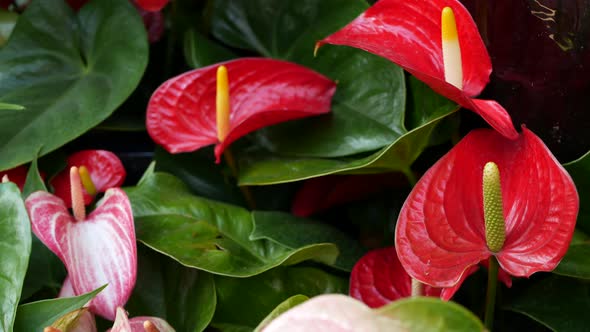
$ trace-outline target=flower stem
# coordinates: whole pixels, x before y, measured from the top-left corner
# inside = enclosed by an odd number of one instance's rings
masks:
[[[490,257],[489,263],[488,276],[488,281],[486,299],[486,306],[484,320],[485,326],[488,331],[492,331],[493,329],[494,316],[497,284],[499,265],[494,255]]]
[[[419,296],[423,296],[424,294],[424,284],[419,281],[416,279],[412,278],[411,281],[411,296],[414,297]]]
[[[230,149],[226,148],[223,154],[226,162],[230,169],[233,176],[237,181],[238,175],[238,171],[237,164]],[[256,204],[253,196],[248,186],[239,186],[240,189],[244,197],[249,208],[252,210],[256,208]]]

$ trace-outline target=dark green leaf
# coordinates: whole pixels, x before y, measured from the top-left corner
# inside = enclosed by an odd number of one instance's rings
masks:
[[[170,173],[176,176],[189,186],[192,192],[197,195],[214,200],[241,205],[245,204],[243,197],[239,190],[228,176],[220,165],[215,163],[214,155],[211,147],[207,147],[191,153],[170,154],[161,148],[157,148],[155,154],[154,158],[156,162],[156,170]]]
[[[577,160],[564,165],[566,169],[570,174],[575,182],[581,203],[577,221],[577,226],[587,233],[590,233],[590,204],[586,204],[583,202],[590,202],[590,151]]]
[[[282,302],[268,315],[266,317],[256,328],[253,332],[261,332],[264,327],[269,324],[272,320],[288,310],[308,300],[310,298],[304,295],[295,295]]]
[[[256,51],[266,56],[297,62],[323,73],[339,84],[333,100],[332,114],[310,119],[289,122],[265,129],[257,133],[258,141],[270,150],[292,155],[322,157],[344,156],[378,149],[392,142],[404,132],[405,88],[403,71],[392,62],[363,51],[346,47],[326,46],[319,50],[317,58],[312,57],[314,46],[317,41],[336,31],[368,8],[367,2],[360,0],[343,1],[339,0],[285,0],[280,2],[269,0],[239,1],[222,0],[213,3],[212,32],[220,40],[231,46]]]
[[[188,65],[193,68],[201,68],[216,63],[236,58],[237,56],[224,47],[212,41],[193,29],[186,31],[184,38],[184,55]]]
[[[18,307],[14,330],[14,332],[23,332],[42,331],[45,327],[49,326],[59,318],[72,311],[82,308],[85,304],[96,296],[100,291],[106,287],[105,285],[92,292],[75,297],[46,300],[25,304]]]
[[[399,300],[376,310],[377,313],[397,320],[409,331],[434,332],[449,332],[447,331],[461,332],[484,331],[484,327],[480,320],[471,312],[460,305],[453,302],[447,302],[436,298],[428,297],[420,297]]]
[[[335,228],[317,221],[302,218],[298,218],[290,214],[279,212],[271,212],[253,211],[254,229],[250,237],[251,240],[267,239],[290,248],[294,249],[318,243],[335,243],[340,250],[340,254],[334,266],[347,271],[351,271],[354,265],[365,252],[356,241],[346,234]]]
[[[134,292],[125,307],[130,312],[130,316],[154,316],[164,318],[178,331],[201,332],[208,326],[213,316],[216,306],[215,284],[212,275],[205,272],[184,267],[167,257],[157,254],[145,247],[138,246],[138,277]]]
[[[305,260],[312,259],[333,265],[339,252],[335,244],[327,243],[314,244],[294,249],[289,248],[268,240],[249,240],[254,227],[251,213],[243,208],[212,201],[192,195],[187,187],[175,177],[164,173],[156,173],[143,179],[138,187],[126,189],[133,208],[138,239],[149,247],[171,257],[185,265],[217,274],[240,277],[245,277],[255,275],[282,264],[293,264]]]
[[[340,173],[376,173],[394,171],[399,171],[409,174],[410,166],[428,145],[432,134],[436,126],[447,115],[444,115],[405,134],[385,148],[372,154],[367,157],[322,159],[323,158],[292,158],[273,156],[259,152],[251,152],[240,156],[240,169],[239,184],[244,185],[264,185],[296,181],[326,175]],[[449,114],[453,110],[448,110]]]
[[[23,190],[22,197],[25,199],[32,193],[36,191],[47,191],[47,189],[42,178],[41,177],[38,168],[37,158],[34,158],[29,168],[27,175],[25,184]]]
[[[7,169],[34,159],[38,153],[44,155],[77,137],[109,116],[130,94],[137,85],[146,66],[148,49],[145,29],[135,7],[127,1],[110,0],[92,1],[75,15],[66,2],[59,0],[32,1],[19,20],[8,43],[0,51],[0,102],[21,105],[27,109],[17,111],[3,110],[0,114],[0,153],[3,157],[0,163],[0,170]]]
[[[0,331],[10,332],[13,328],[17,306],[19,301],[31,250],[31,234],[29,218],[18,187],[13,183],[0,183],[0,249]]]
[[[215,277],[218,300],[218,307],[213,320],[215,327],[219,324],[230,324],[249,327],[251,331],[278,305],[289,297],[300,294],[310,297],[326,293],[347,293],[349,280],[331,275],[319,269],[307,267],[279,267],[254,277],[248,278]]]
[[[568,250],[568,251],[559,264],[553,273],[560,275],[585,279],[590,279],[590,243],[582,243],[584,244],[571,245]]]
[[[18,14],[1,9],[0,10],[0,47],[2,47],[10,37],[16,23],[18,19]],[[3,106],[0,102],[0,109],[6,109],[1,106]]]
[[[554,276],[538,281],[520,292],[509,301],[504,307],[509,310],[523,314],[546,326],[552,330],[561,332],[578,331],[590,331],[588,323],[588,308],[590,308],[590,286],[587,282],[572,278]]]

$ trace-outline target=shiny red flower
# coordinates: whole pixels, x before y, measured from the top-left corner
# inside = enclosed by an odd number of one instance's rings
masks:
[[[457,284],[469,268],[494,256],[501,268],[512,276],[527,277],[536,272],[553,270],[567,251],[574,230],[579,205],[579,201],[575,186],[569,175],[538,137],[523,126],[523,131],[516,140],[510,140],[492,130],[484,129],[472,131],[449,152],[425,173],[408,197],[401,211],[397,222],[395,243],[398,256],[406,271],[414,278],[424,283],[437,287],[450,287]]]
[[[474,99],[483,89],[488,82],[491,71],[491,61],[473,20],[466,9],[456,0],[426,0],[416,1],[394,0],[381,0],[339,31],[318,42],[318,46],[324,44],[346,45],[362,49],[388,59],[397,64],[427,84],[438,93],[479,114],[494,128],[507,138],[516,139],[518,135],[506,110],[495,101]],[[456,23],[456,30],[446,28],[443,39],[441,13],[446,6],[452,9],[449,22]],[[449,79],[451,73],[444,68],[450,68],[463,73],[455,80]],[[448,56],[444,57],[442,53],[456,46],[454,50],[449,51]],[[452,47],[446,47],[447,40]]]
[[[412,286],[411,278],[404,269],[399,260],[397,255],[396,248],[390,247],[372,250],[362,257],[355,265],[351,273],[349,291],[351,296],[363,302],[373,308],[377,308],[399,299],[411,296]],[[450,300],[459,289],[465,279],[478,270],[478,266],[472,266],[467,272],[463,274],[460,281],[453,286],[445,288],[438,288],[424,285],[423,295],[427,296],[438,297],[444,300]],[[503,271],[500,271],[499,278],[507,287],[511,287],[512,283],[510,276]],[[483,265],[488,265],[486,260]]]
[[[168,80],[155,91],[150,100],[147,111],[147,128],[152,139],[171,153],[188,152],[216,143],[215,154],[218,161],[225,148],[234,141],[251,132],[266,126],[289,120],[326,113],[330,111],[330,102],[335,90],[334,82],[311,70],[293,63],[271,59],[255,58],[243,58],[194,70]],[[229,121],[223,140],[219,140],[216,113],[216,72],[220,65],[226,66],[229,77],[229,97],[230,101]]]
[[[54,194],[62,199],[68,208],[71,208],[70,178],[69,171],[72,166],[80,167],[85,166],[95,187],[97,193],[105,192],[108,188],[120,187],[123,183],[126,176],[126,172],[120,160],[114,153],[104,150],[84,150],[75,153],[67,158],[67,167],[61,172],[56,175],[50,182],[54,190]],[[90,204],[95,194],[90,194],[84,188],[83,192],[85,205]]]

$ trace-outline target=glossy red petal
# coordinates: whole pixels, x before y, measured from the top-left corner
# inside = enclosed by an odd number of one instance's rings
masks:
[[[373,250],[365,255],[355,264],[350,277],[350,286],[349,291],[351,296],[367,304],[369,307],[376,308],[380,307],[398,299],[411,296],[411,277],[406,273],[398,259],[396,251],[394,247],[385,248]],[[441,289],[425,286],[425,295],[437,297],[441,296]]]
[[[425,174],[408,197],[400,213],[396,230],[396,247],[402,264],[409,274],[426,283],[440,287],[449,287],[456,283],[467,269],[492,255],[485,242],[482,194],[482,174],[485,163],[492,161],[498,165],[501,175],[504,213],[506,220],[506,240],[503,248],[496,256],[502,268],[512,276],[528,276],[534,272],[553,270],[566,251],[574,229],[578,206],[578,197],[574,186],[569,176],[538,137],[524,127],[523,132],[517,140],[509,140],[492,130],[485,129],[472,131]]]
[[[319,45],[326,43],[356,47],[386,58],[402,67],[427,84],[438,93],[479,114],[494,128],[507,137],[513,139],[517,138],[517,133],[507,112],[499,104],[491,105],[469,100],[470,98],[480,94],[487,83],[492,69],[490,59],[476,26],[468,11],[457,0],[431,0],[425,1],[381,0],[342,29],[320,41]],[[459,89],[445,81],[441,38],[441,10],[447,6],[452,8],[455,14],[461,47],[463,78],[463,90]]]
[[[72,166],[84,166],[87,168],[91,178],[98,192],[103,192],[110,188],[119,187],[123,184],[126,176],[126,172],[120,160],[114,153],[104,150],[84,150],[75,153],[68,157],[67,162],[67,167],[53,178],[50,183],[54,189],[54,194],[63,200],[69,209],[71,206],[70,182],[69,171]],[[84,202],[87,205],[92,202],[93,197],[87,193],[83,188]]]
[[[342,176],[340,175],[332,175],[309,179],[305,181],[297,193],[293,201],[291,210],[294,215],[302,217],[306,217],[321,211],[337,205],[362,199],[374,193],[380,192],[386,188],[407,186],[408,184],[404,175],[400,173],[385,173],[383,174],[349,175]]]
[[[46,192],[34,192],[25,202],[30,215],[33,233],[45,244],[64,262],[75,294],[79,295],[92,291],[105,284],[109,285],[91,301],[90,307],[93,312],[111,320],[115,318],[116,307],[124,305],[130,295],[136,281],[137,257],[133,217],[129,201],[125,193],[117,188],[108,189],[103,199],[97,204],[97,208],[84,220],[76,223],[61,199]]]
[[[335,84],[324,76],[299,65],[283,61],[259,58],[243,58],[223,63],[229,72],[230,97],[231,103],[230,130],[224,142],[216,146],[215,153],[218,158],[229,144],[248,133],[263,127],[285,121],[329,112],[331,99],[335,89]],[[219,64],[187,72],[165,82],[153,94],[148,105],[146,126],[152,139],[172,153],[193,151],[204,146],[218,143],[217,135],[215,103],[216,93],[216,71]]]
[[[453,9],[456,18],[458,35],[460,40],[463,65],[463,90],[469,96],[474,96],[480,93],[488,82],[491,71],[491,61],[475,24],[468,11],[457,0],[425,0],[421,1],[381,0],[374,5],[342,29],[324,39],[320,43],[344,45],[356,47],[386,58],[399,65],[430,85],[431,80],[444,81],[444,70],[442,54],[441,33],[441,13],[443,8],[448,6]]]
[[[26,180],[28,169],[24,166],[22,165],[5,171],[0,172],[0,181],[5,175],[8,176],[9,181],[10,181],[16,184],[22,192]]]
[[[159,11],[168,4],[169,0],[135,0],[135,3],[141,8],[147,11],[155,12]]]
[[[160,40],[164,32],[165,28],[165,21],[164,14],[159,11],[148,11],[138,8],[138,10],[142,18],[145,27],[148,34],[148,40],[150,43],[154,43]]]

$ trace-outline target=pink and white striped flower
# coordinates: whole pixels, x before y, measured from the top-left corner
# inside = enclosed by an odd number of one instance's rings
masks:
[[[74,216],[71,215],[62,199],[49,193],[40,191],[30,194],[25,203],[31,220],[32,230],[39,239],[62,260],[68,271],[68,275],[74,294],[78,295],[92,291],[105,284],[109,285],[90,302],[90,310],[106,319],[115,320],[116,308],[124,305],[130,296],[136,281],[137,259],[136,239],[132,212],[130,203],[125,192],[118,188],[109,189],[98,203],[96,209],[86,217],[81,194],[81,187],[77,167],[72,167],[71,175],[73,180],[72,195]]]
[[[175,332],[175,330],[163,319],[156,317],[141,316],[130,319],[128,318],[127,314],[123,308],[118,308],[117,311],[116,319],[112,328],[106,332]]]

